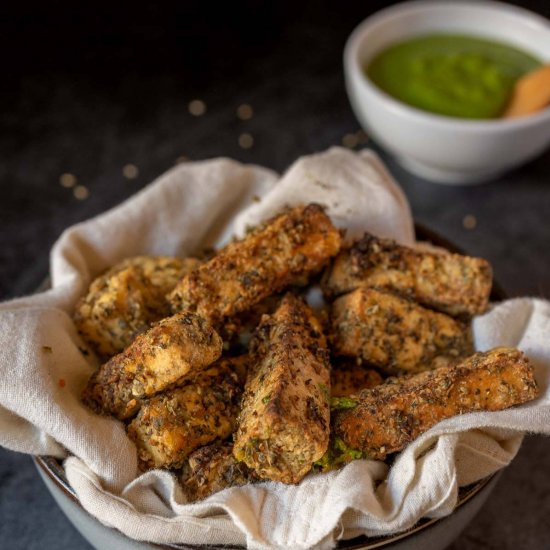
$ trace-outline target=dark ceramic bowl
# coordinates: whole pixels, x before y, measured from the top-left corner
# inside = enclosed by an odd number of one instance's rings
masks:
[[[401,533],[380,537],[370,537],[362,536],[339,542],[337,548],[349,550],[371,550],[375,549],[402,550],[413,548],[421,548],[425,550],[443,550],[455,539],[477,513],[488,497],[498,480],[500,472],[466,487],[460,488],[457,506],[451,515],[438,519],[421,519],[413,528]],[[157,544],[132,540],[117,530],[102,524],[82,507],[74,491],[68,483],[61,461],[52,457],[40,456],[34,458],[40,476],[56,501],[68,518],[88,542],[97,549],[137,550],[166,549],[191,550],[212,550],[213,546],[203,545],[169,544]],[[416,232],[418,240],[426,241],[454,252],[463,253],[460,249],[442,237],[417,223]],[[491,297],[491,301],[501,301],[507,297],[499,285],[494,283]],[[235,549],[242,548],[226,544],[220,548]]]

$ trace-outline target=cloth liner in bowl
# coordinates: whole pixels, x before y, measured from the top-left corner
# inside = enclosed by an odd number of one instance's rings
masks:
[[[499,345],[516,346],[525,351],[534,364],[541,394],[537,400],[509,411],[468,413],[439,423],[400,453],[390,470],[381,462],[358,459],[339,471],[307,476],[298,486],[267,482],[224,490],[199,503],[188,504],[173,474],[161,470],[138,473],[136,451],[121,422],[93,414],[80,403],[78,396],[94,368],[80,349],[84,347],[70,318],[75,304],[95,276],[123,258],[140,254],[190,255],[208,246],[220,245],[288,205],[312,202],[322,203],[337,226],[347,229],[347,239],[359,237],[365,230],[410,245],[414,244],[412,217],[405,197],[374,153],[367,150],[357,153],[334,147],[326,152],[300,159],[280,178],[271,170],[220,159],[178,165],[119,207],[65,231],[51,252],[52,288],[46,292],[0,304],[0,444],[17,451],[63,458],[67,476],[85,509],[101,521],[135,539],[159,543],[238,544],[256,548],[331,548],[339,538],[350,538],[361,534],[380,535],[408,529],[422,517],[442,517],[452,512],[459,487],[478,481],[508,464],[519,450],[524,432],[550,433],[550,304],[540,299],[514,299],[496,306],[473,322],[476,349],[485,350]]]

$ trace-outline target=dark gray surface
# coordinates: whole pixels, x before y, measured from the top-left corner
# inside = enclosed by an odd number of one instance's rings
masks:
[[[119,11],[107,18],[101,8],[88,25],[81,9],[77,19],[71,11],[43,12],[23,33],[23,39],[38,34],[40,40],[23,46],[22,61],[6,63],[0,109],[0,298],[23,294],[37,285],[47,271],[49,249],[64,228],[119,203],[172,165],[181,154],[196,160],[221,155],[282,170],[298,156],[341,143],[342,136],[358,129],[344,93],[340,59],[345,37],[360,20],[383,2],[374,2],[340,9],[286,4],[259,12],[245,4],[217,17],[210,27],[208,9],[194,10],[195,28],[188,23],[190,14],[148,7],[151,14]],[[437,186],[412,177],[387,158],[390,169],[407,193],[416,219],[446,236],[471,253],[489,258],[497,277],[510,295],[550,295],[550,151],[544,156],[493,183],[471,188]],[[452,549],[521,548],[532,550],[550,547],[550,477],[548,473],[549,439],[529,437],[478,517],[458,540]],[[40,481],[29,458],[0,449],[0,548],[88,548],[58,509]],[[71,172],[91,191],[88,200],[80,201],[58,183],[60,173]],[[198,96],[209,106],[207,114],[196,119],[188,114],[187,102]],[[236,119],[235,108],[244,101],[255,107],[254,119],[244,122]],[[254,148],[244,151],[237,146],[238,135],[246,130],[256,138]],[[17,27],[7,26],[14,12],[3,18],[1,40],[19,37]],[[138,165],[141,175],[135,180],[125,180],[121,167],[128,162]],[[468,213],[476,216],[477,227],[466,231],[461,222]],[[547,2],[526,2],[548,17],[550,8]]]

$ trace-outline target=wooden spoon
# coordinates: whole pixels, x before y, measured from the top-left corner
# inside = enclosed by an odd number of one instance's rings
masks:
[[[512,96],[509,104],[503,115],[504,118],[509,118],[523,116],[539,111],[550,104],[550,65],[545,65],[525,75],[516,82]]]

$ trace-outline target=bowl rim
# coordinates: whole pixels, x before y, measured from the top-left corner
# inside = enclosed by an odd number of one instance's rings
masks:
[[[335,550],[368,550],[383,549],[387,546],[424,531],[446,520],[448,516],[429,518],[422,518],[412,527],[404,531],[391,534],[368,537],[360,535],[338,541]],[[63,466],[63,460],[52,456],[44,456],[40,455],[32,457],[36,467],[69,499],[98,522],[99,520],[87,512],[67,480]],[[467,486],[458,488],[457,503],[451,514],[454,513],[482,491],[494,480],[499,476],[503,470],[499,470]],[[148,541],[144,541],[147,545],[160,550],[214,550],[214,548],[223,548],[229,550],[246,550],[244,546],[230,544],[219,546],[190,544],[186,543],[156,543]],[[107,529],[113,529],[119,532],[116,528],[101,524]],[[121,534],[131,540],[127,535]]]
[[[383,549],[389,545],[416,534],[438,524],[450,516],[429,518],[422,518],[412,527],[404,531],[391,534],[371,537],[360,535],[338,541],[336,550],[368,550]],[[73,502],[97,521],[99,520],[87,512],[79,500],[74,490],[70,485],[66,477],[61,459],[51,456],[44,456],[40,455],[32,457],[36,467],[47,476],[60,491]],[[465,487],[459,487],[456,505],[452,513],[454,513],[479,493],[503,471],[499,470]],[[162,550],[214,550],[214,548],[223,548],[229,550],[245,550],[245,547],[231,544],[220,546],[190,544],[186,543],[157,543],[145,541],[147,545]],[[118,530],[114,527],[101,524],[107,529]],[[130,540],[128,536],[120,533]]]
[[[456,8],[489,8],[501,10],[511,15],[528,21],[539,29],[548,31],[550,41],[550,21],[544,17],[525,8],[493,0],[463,0],[451,3],[441,0],[414,0],[401,2],[380,10],[365,19],[357,25],[349,36],[344,47],[343,59],[346,76],[353,74],[359,86],[385,104],[386,109],[399,116],[405,117],[419,124],[429,124],[439,129],[456,131],[461,130],[492,133],[515,130],[550,122],[550,106],[537,112],[516,118],[474,119],[447,116],[422,110],[400,101],[379,88],[366,76],[359,60],[360,43],[370,31],[372,27],[388,20],[406,17],[411,14],[432,7],[442,8],[450,11]]]

